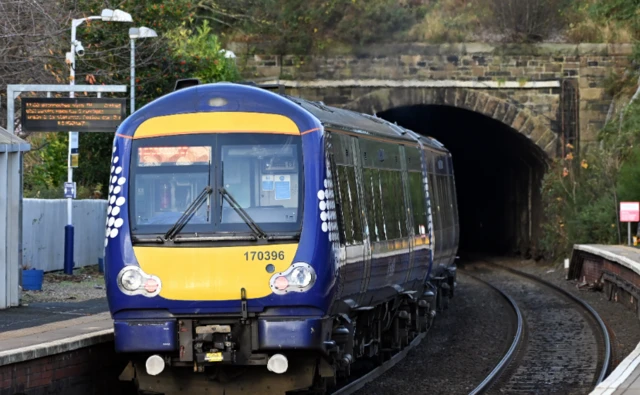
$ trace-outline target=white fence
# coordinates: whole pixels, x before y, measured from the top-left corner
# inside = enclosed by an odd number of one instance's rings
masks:
[[[63,199],[23,199],[23,239],[22,248],[23,258],[22,263],[36,269],[48,271],[63,270],[64,266],[64,230],[67,223],[67,201]],[[73,200],[74,249],[74,257],[75,267],[98,264],[98,258],[104,255],[105,226],[107,205],[107,200]]]

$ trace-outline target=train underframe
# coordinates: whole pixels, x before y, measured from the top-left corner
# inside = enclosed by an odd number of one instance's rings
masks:
[[[324,394],[350,376],[359,374],[381,364],[406,347],[418,336],[430,330],[437,312],[447,309],[449,299],[453,297],[455,286],[455,267],[432,279],[421,293],[407,292],[377,306],[357,309],[349,314],[338,314],[332,317],[269,317],[244,315],[240,317],[181,317],[178,321],[179,352],[152,355],[144,353],[132,359],[120,376],[120,380],[134,380],[140,394],[192,394],[223,395],[256,393],[267,394]],[[282,339],[287,340],[287,348],[280,349],[277,342]]]

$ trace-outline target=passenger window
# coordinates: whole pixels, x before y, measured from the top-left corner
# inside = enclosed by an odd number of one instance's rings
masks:
[[[387,235],[385,227],[384,214],[384,208],[382,198],[381,190],[382,186],[381,184],[379,170],[375,169],[371,169],[372,181],[373,196],[373,200],[375,215],[375,221],[379,239],[381,241],[387,239]]]
[[[344,240],[348,245],[353,244],[358,242],[362,242],[362,227],[360,218],[361,214],[358,198],[355,177],[355,168],[348,166],[336,166],[338,182],[340,215],[343,226]]]
[[[367,216],[367,220],[369,231],[369,237],[370,241],[380,241],[379,232],[377,228],[375,206],[380,202],[375,201],[374,192],[373,173],[373,169],[365,168],[363,171],[363,179],[364,197],[366,204]]]
[[[407,232],[402,230],[405,225],[406,217],[405,213],[404,194],[402,184],[401,174],[399,171],[385,170],[380,170],[381,189],[382,193],[384,220],[384,223],[388,240],[400,238]]]
[[[360,199],[358,195],[357,188],[355,171],[355,167],[346,167],[346,172],[348,180],[349,188],[349,198],[351,206],[351,210],[353,221],[353,242],[363,242],[362,215],[362,210],[360,206]]]
[[[422,173],[414,172],[409,172],[409,182],[410,196],[412,208],[414,233],[417,237],[422,234],[426,234],[427,228],[427,218],[425,204],[425,197],[422,179]]]

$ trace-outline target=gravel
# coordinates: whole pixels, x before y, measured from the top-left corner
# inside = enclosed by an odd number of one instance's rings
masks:
[[[410,352],[404,359],[378,379],[368,384],[355,394],[361,395],[368,394],[459,394],[468,393],[475,388],[498,363],[510,345],[513,330],[502,323],[509,322],[510,308],[506,302],[497,292],[480,282],[459,272],[455,298],[450,301],[449,310],[439,314],[433,327],[424,341]]]
[[[581,394],[590,393],[601,370],[602,351],[599,346],[600,328],[590,315],[586,314],[582,306],[564,295],[533,279],[493,266],[474,263],[468,269],[502,290],[515,300],[521,310],[525,324],[525,339],[509,369],[489,393],[528,394],[534,389],[537,394]]]
[[[626,308],[621,304],[609,301],[602,292],[591,291],[577,288],[577,281],[566,281],[566,275],[563,266],[542,261],[524,260],[509,258],[495,258],[491,261],[525,272],[530,273],[561,287],[582,299],[594,308],[598,313],[609,329],[612,340],[613,361],[612,368],[613,370],[629,353],[633,351],[640,341],[640,321],[634,312]]]
[[[76,302],[94,299],[105,298],[106,294],[103,274],[99,273],[97,265],[75,269],[73,275],[67,275],[62,272],[57,272],[45,273],[41,291],[35,291],[23,290],[21,297],[21,305],[27,305],[31,303],[56,302]]]

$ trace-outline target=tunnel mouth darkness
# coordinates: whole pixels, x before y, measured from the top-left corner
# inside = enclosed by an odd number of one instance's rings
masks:
[[[516,255],[528,258],[537,255],[540,221],[542,210],[540,188],[545,169],[545,153],[525,136],[503,123],[476,112],[450,106],[432,105],[415,105],[395,108],[376,114],[380,117],[424,135],[433,137],[442,143],[452,154],[459,211],[460,235],[459,254],[485,254]]]

